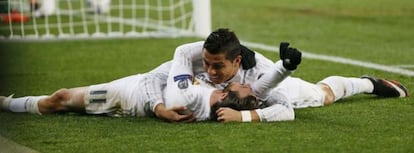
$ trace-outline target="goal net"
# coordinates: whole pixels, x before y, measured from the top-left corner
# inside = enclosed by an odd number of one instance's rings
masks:
[[[101,38],[128,37],[168,37],[199,36],[203,37],[209,35],[211,28],[210,5],[210,0],[0,0],[0,40],[10,39],[21,40],[77,39],[84,38],[88,39]]]

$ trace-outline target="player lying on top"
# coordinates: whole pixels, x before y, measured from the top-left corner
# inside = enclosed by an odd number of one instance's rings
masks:
[[[175,52],[173,61],[177,61],[181,64],[172,65],[170,61],[149,73],[158,76],[166,76],[171,68],[180,71],[172,75],[181,76],[185,78],[198,78],[213,85],[217,88],[221,89],[229,84],[229,82],[237,82],[241,84],[252,84],[256,81],[272,67],[272,62],[259,53],[252,51],[240,44],[239,40],[233,32],[227,29],[218,29],[210,34],[205,41],[190,43],[179,46]],[[280,109],[276,99],[288,99],[290,105],[295,108],[314,107],[330,104],[342,98],[362,93],[370,93],[385,97],[407,97],[407,89],[398,82],[392,80],[378,79],[371,77],[355,78],[351,78],[336,76],[331,76],[315,84],[310,83],[300,79],[288,77],[275,88],[270,91],[270,95],[263,100],[264,107],[247,112],[235,111],[228,108],[224,108],[217,110],[218,120],[223,121],[278,121],[284,116]],[[161,114],[165,111],[160,88],[164,85],[152,86],[153,92],[153,98],[150,104],[152,108],[159,117],[168,119],[174,121],[174,113],[169,113],[170,116]],[[291,57],[283,61],[283,67],[279,67],[277,71],[293,71],[300,62],[300,58]],[[295,50],[297,49],[288,47],[289,44],[283,44],[280,48],[281,52],[288,50]],[[166,81],[160,77],[160,82]],[[281,82],[284,79],[280,79],[275,82]],[[268,101],[267,98],[274,99]],[[146,84],[149,86],[155,84]],[[277,76],[283,78],[283,76]],[[180,66],[177,68],[173,67]]]
[[[250,99],[254,103],[258,103],[259,100],[265,100],[274,104],[274,107],[277,107],[279,112],[284,115],[277,116],[278,120],[294,120],[294,115],[293,108],[288,104],[287,99],[280,97],[277,99],[270,99],[268,95],[270,90],[276,87],[276,85],[292,73],[292,71],[285,69],[282,61],[278,61],[268,68],[268,71],[261,76],[258,80],[251,84],[243,84],[236,82],[232,82],[226,85],[224,89],[216,89],[213,84],[202,79],[192,77],[192,70],[185,68],[192,64],[183,59],[174,59],[167,79],[167,86],[163,93],[165,105],[168,109],[174,106],[185,106],[192,112],[197,119],[205,119],[212,115],[213,119],[217,119],[216,110],[222,107],[231,107],[236,104],[242,99]],[[236,99],[226,99],[230,101],[227,106],[223,105],[225,103],[216,103],[216,105],[211,105],[214,109],[210,112],[210,105],[204,105],[209,102],[196,102],[199,101],[208,101],[210,93],[220,91],[220,93],[222,98],[235,94],[233,97],[239,97]],[[301,54],[299,51],[292,49],[283,49],[280,53],[280,58],[295,61],[295,67],[300,64]],[[240,110],[252,110],[254,109],[249,109],[237,107]],[[226,92],[228,91],[238,91],[236,92]],[[256,110],[258,105],[256,105]]]

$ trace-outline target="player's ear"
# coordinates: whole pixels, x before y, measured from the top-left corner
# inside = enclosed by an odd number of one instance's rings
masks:
[[[233,60],[233,64],[238,64],[239,66],[242,60],[242,56],[241,55],[237,55],[235,59]]]
[[[222,92],[220,95],[220,99],[222,102],[224,98],[225,99],[227,97],[228,93],[229,92]]]

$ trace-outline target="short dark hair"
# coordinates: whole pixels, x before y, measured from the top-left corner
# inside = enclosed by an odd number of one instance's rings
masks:
[[[233,61],[241,52],[241,46],[239,40],[234,32],[233,32],[228,29],[224,28],[220,28],[215,31],[214,31],[209,35],[205,41],[203,46],[209,53],[214,54],[218,54],[225,53],[226,57],[226,59]]]
[[[218,115],[217,117],[216,111],[221,107],[227,107],[231,108],[235,110],[249,110],[258,109],[259,107],[259,102],[257,98],[251,95],[243,98],[240,98],[238,92],[234,91],[228,91],[228,95],[220,102],[216,102],[211,108],[210,117],[211,120],[216,121],[217,121]]]

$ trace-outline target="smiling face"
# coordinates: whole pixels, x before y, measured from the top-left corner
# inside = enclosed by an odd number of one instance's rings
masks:
[[[220,84],[225,82],[231,79],[237,73],[240,66],[241,60],[242,59],[241,54],[241,46],[239,41],[235,33],[227,29],[220,28],[210,34],[206,39],[203,46],[203,58],[204,68],[206,72],[207,71],[211,81],[216,84]]]
[[[216,84],[219,84],[229,80],[236,75],[240,66],[241,58],[241,56],[237,56],[233,61],[226,59],[226,55],[224,53],[218,54],[213,54],[209,53],[205,48],[203,51],[203,63],[204,69],[208,74],[211,81]]]

